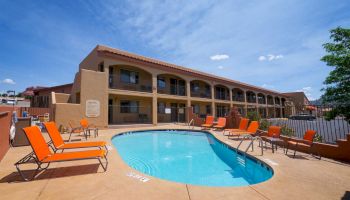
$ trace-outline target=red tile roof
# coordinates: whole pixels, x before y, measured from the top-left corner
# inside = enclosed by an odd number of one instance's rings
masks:
[[[248,89],[263,91],[276,94],[287,97],[287,96],[279,92],[248,84],[233,80],[214,75],[196,70],[181,66],[165,62],[151,58],[135,54],[114,48],[102,45],[97,45],[96,50],[101,53],[113,54],[133,59],[138,60],[143,62],[155,64],[160,66],[165,67],[171,68],[176,70],[189,73],[207,78],[212,79],[210,80],[225,82],[227,83],[245,87]]]

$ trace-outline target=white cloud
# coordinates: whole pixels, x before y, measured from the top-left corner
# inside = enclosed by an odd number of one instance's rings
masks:
[[[3,80],[2,83],[7,84],[12,84],[10,85],[17,84],[11,79],[7,78]]]
[[[218,66],[218,69],[224,69],[224,67],[222,66]]]
[[[315,99],[312,94],[313,89],[311,88],[313,87],[308,86],[307,87],[303,87],[302,89],[297,90],[297,92],[304,92],[304,93],[309,100],[315,100]]]
[[[266,60],[270,61],[282,59],[284,56],[280,54],[279,55],[269,54],[265,56],[263,56],[265,55],[259,56],[258,60],[260,61],[264,61]]]
[[[214,55],[209,58],[212,60],[224,60],[229,58],[229,55],[223,54],[216,54],[218,55]]]
[[[275,86],[273,85],[268,84],[264,83],[264,84],[260,86],[267,89],[275,89]]]
[[[258,60],[261,61],[267,60],[266,59],[266,57],[264,56],[259,56]]]

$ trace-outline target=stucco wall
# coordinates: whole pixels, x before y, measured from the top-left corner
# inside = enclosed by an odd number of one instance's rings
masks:
[[[98,57],[97,53],[96,48],[80,63],[79,67],[80,69],[84,69],[96,71],[98,70],[98,65],[104,60],[100,57]]]
[[[55,93],[56,97],[56,103],[68,103],[69,97],[70,99],[70,94],[59,93]]]
[[[61,125],[65,127],[69,127],[69,122],[71,121],[75,123],[73,124],[79,124],[80,119],[83,117],[82,109],[80,104],[75,104],[61,103],[57,103],[53,106],[55,106],[55,121],[57,125],[57,126],[61,126]]]
[[[81,90],[80,94],[81,102],[80,104],[83,112],[83,117],[86,117],[90,123],[92,123],[97,126],[102,127],[107,127],[108,125],[108,72],[99,72],[81,69]],[[86,100],[98,100],[100,103],[100,115],[97,117],[92,117],[88,118],[85,114]]]
[[[80,71],[77,73],[76,73],[73,84],[71,94],[69,101],[69,103],[78,103],[76,97],[77,93],[80,93],[81,83],[81,75]]]
[[[0,109],[0,161],[2,160],[9,148],[9,137],[11,118],[11,112],[7,111],[1,111]],[[6,109],[1,109],[4,110]]]
[[[55,101],[53,106],[55,109],[55,120],[58,125],[62,125],[68,127],[70,120],[74,121],[76,125],[83,118],[87,118],[90,123],[95,125],[99,127],[107,127],[108,123],[108,102],[107,77],[107,73],[103,72],[98,72],[89,70],[81,69],[79,75],[82,77],[76,79],[76,81],[80,81],[80,83],[75,84],[75,90],[79,90],[76,86],[80,85],[80,104],[62,103],[58,103],[67,99],[67,96],[58,95],[54,95],[56,101]],[[98,100],[100,103],[100,115],[97,117],[87,117],[85,112],[86,108],[86,100]]]

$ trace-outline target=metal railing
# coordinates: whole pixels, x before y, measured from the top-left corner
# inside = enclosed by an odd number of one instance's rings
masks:
[[[113,75],[109,75],[109,88],[114,89],[118,89],[135,91],[146,92],[152,92],[152,83],[150,82],[149,84],[133,83],[126,83],[121,81],[118,77],[119,76]]]
[[[211,98],[211,94],[209,93],[201,92],[197,92],[191,91],[191,97],[196,97],[205,98],[209,98],[210,99]]]
[[[151,123],[152,121],[152,110],[151,106],[127,106],[113,105],[109,105],[108,108],[108,122],[110,125],[115,124],[136,124]]]
[[[158,87],[157,92],[160,94],[166,94],[182,96],[186,96],[186,87],[184,86],[177,86],[171,85],[170,88],[171,89],[163,88]]]
[[[233,101],[244,102],[245,100],[243,95],[233,95],[232,99]]]

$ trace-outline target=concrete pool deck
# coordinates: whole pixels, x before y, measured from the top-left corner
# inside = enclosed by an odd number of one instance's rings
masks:
[[[270,149],[265,150],[263,156],[260,155],[260,150],[255,143],[255,151],[248,153],[269,164],[274,170],[274,176],[268,181],[254,185],[242,187],[210,187],[196,186],[172,182],[145,175],[131,168],[123,162],[116,150],[111,144],[111,139],[115,134],[131,130],[187,128],[187,126],[175,125],[163,125],[165,126],[130,128],[101,130],[97,138],[91,138],[87,140],[105,140],[112,148],[108,156],[109,163],[107,172],[103,172],[97,161],[92,160],[65,162],[51,164],[48,170],[38,176],[36,180],[29,182],[22,182],[13,164],[32,150],[30,147],[12,147],[0,163],[0,199],[153,199],[157,200],[174,199],[183,200],[228,199],[341,199],[350,199],[350,164],[343,163],[329,159],[323,158],[319,160],[309,155],[298,152],[295,159],[285,155],[281,148],[273,154]],[[227,138],[219,132],[211,132],[219,139],[236,148],[238,142]],[[146,183],[137,178],[129,176],[130,172],[150,179]],[[241,149],[245,149],[249,142],[244,142]],[[74,136],[72,140],[82,139],[82,137]],[[64,134],[64,138],[68,138],[68,134]],[[31,170],[34,166],[28,166]]]

